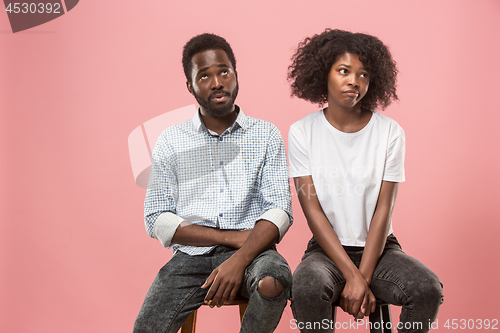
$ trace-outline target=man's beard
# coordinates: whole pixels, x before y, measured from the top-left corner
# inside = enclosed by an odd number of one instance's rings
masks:
[[[220,94],[221,91],[215,91],[210,94],[207,101],[202,99],[193,91],[193,95],[200,106],[202,108],[206,111],[211,115],[215,117],[222,117],[228,114],[232,111],[234,107],[234,103],[238,93],[239,88],[239,84],[237,83],[235,88],[233,92],[228,94],[229,103],[224,106],[218,108],[214,108],[210,105],[209,101],[213,95]]]

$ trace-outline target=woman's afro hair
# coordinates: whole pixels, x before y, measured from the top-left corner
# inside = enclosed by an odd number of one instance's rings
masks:
[[[291,95],[323,106],[327,101],[328,91],[327,86],[329,73],[332,66],[343,54],[348,53],[357,54],[370,76],[368,92],[360,102],[360,106],[365,109],[374,110],[378,107],[385,108],[394,100],[398,99],[396,92],[396,79],[398,70],[387,47],[377,38],[370,35],[339,30],[326,29],[323,33],[315,35],[311,38],[306,38],[300,43],[296,52],[292,57],[292,62],[288,70],[288,79],[291,84]]]

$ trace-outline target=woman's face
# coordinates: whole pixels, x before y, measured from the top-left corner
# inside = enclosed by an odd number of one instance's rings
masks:
[[[369,85],[369,76],[368,72],[364,67],[357,54],[345,53],[332,65],[328,78],[328,99],[329,107],[335,107],[335,105],[344,108],[353,108],[367,93]]]

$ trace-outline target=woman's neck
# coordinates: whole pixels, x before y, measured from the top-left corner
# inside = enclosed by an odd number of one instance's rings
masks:
[[[337,129],[342,132],[348,133],[352,133],[357,132],[362,129],[367,125],[371,118],[372,112],[368,110],[361,108],[358,104],[354,107],[349,109],[337,107],[332,107],[330,106],[324,109],[324,113],[325,117],[330,124]]]

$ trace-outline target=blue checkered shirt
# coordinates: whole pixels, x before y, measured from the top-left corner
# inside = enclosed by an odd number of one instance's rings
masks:
[[[246,116],[240,109],[235,123],[219,136],[205,127],[197,112],[194,118],[180,124],[168,128],[159,137],[152,153],[152,166],[145,201],[145,223],[148,234],[157,239],[166,247],[173,247],[174,253],[179,250],[190,255],[197,255],[209,252],[213,247],[201,247],[180,245],[171,243],[172,239],[177,228],[182,221],[213,228],[237,230],[245,230],[252,229],[258,220],[265,219],[276,225],[282,238],[292,223],[291,202],[286,156],[282,138],[278,129],[272,123]]]

